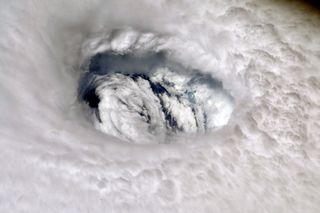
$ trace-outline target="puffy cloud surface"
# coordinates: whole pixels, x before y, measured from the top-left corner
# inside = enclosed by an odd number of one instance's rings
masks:
[[[318,212],[320,203],[319,126],[320,15],[316,9],[294,1],[224,1],[214,0],[194,1],[188,0],[166,1],[123,1],[78,0],[64,1],[6,1],[2,0],[0,10],[0,66],[0,145],[1,149],[0,162],[0,212],[200,212]],[[190,134],[173,138],[170,144],[152,144],[144,145],[125,142],[118,138],[95,129],[90,112],[78,99],[79,84],[89,58],[98,52],[108,50],[125,51],[133,45],[130,41],[136,41],[137,49],[167,50],[172,60],[220,80],[224,88],[233,98],[233,112],[228,124],[221,129],[204,134]],[[117,33],[121,29],[127,29],[127,33]],[[136,84],[147,87],[142,80]]]

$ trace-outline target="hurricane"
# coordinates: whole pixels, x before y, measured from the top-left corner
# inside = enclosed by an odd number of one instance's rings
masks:
[[[0,212],[80,212],[141,213],[145,212],[174,213],[214,212],[235,213],[242,212],[283,213],[320,212],[320,9],[316,1],[284,0],[277,1],[259,0],[135,0],[71,0],[67,1],[31,0],[0,1]]]

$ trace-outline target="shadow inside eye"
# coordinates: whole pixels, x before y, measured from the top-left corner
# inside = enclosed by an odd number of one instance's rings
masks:
[[[90,90],[84,94],[83,99],[91,108],[98,108],[98,107],[100,100],[99,96],[96,94],[95,89],[92,89]]]

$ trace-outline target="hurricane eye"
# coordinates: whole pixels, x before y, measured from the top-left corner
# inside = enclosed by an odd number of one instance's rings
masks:
[[[233,99],[223,87],[222,82],[196,69],[189,69],[178,63],[171,60],[162,52],[149,52],[145,54],[138,54],[130,53],[122,54],[112,51],[108,51],[91,56],[86,73],[81,78],[79,94],[81,100],[91,108],[95,127],[105,133],[133,142],[164,142],[171,136],[183,133],[192,133],[205,132],[219,128],[227,124],[233,110]]]

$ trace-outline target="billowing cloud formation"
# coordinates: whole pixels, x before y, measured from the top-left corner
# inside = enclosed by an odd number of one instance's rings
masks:
[[[99,0],[40,1],[0,0],[0,149],[0,212],[178,212],[319,212],[320,184],[319,106],[320,28],[319,14],[295,1],[213,0],[196,1],[188,0],[138,0],[134,1],[124,0],[105,1]],[[130,49],[131,40],[154,53],[164,51],[169,59],[182,65],[190,70],[199,70],[202,76],[209,76],[222,82],[224,90],[233,97],[233,111],[227,125],[214,131],[203,134],[187,134],[172,139],[174,143],[141,145],[127,142],[93,128],[89,107],[79,101],[79,84],[91,58],[108,50],[124,55],[128,49],[138,55],[137,49]],[[132,86],[146,88],[149,81],[141,78],[135,82],[131,77],[112,75],[108,77],[122,79]],[[100,87],[100,101],[99,108],[108,106],[104,98],[108,97]],[[136,93],[155,98],[148,89],[143,93],[137,88]],[[128,29],[126,34],[120,29]]]

